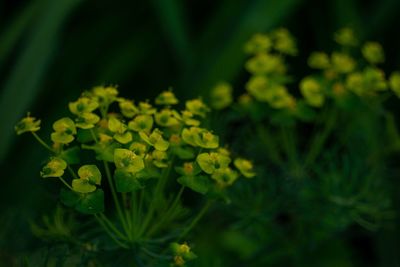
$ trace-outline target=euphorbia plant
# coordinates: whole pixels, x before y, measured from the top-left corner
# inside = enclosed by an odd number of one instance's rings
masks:
[[[188,100],[185,104],[185,110],[179,111],[173,108],[179,101],[171,91],[162,92],[155,100],[156,107],[148,102],[135,102],[118,96],[117,88],[98,86],[89,92],[85,92],[76,101],[69,103],[69,109],[73,116],[61,118],[53,123],[52,144],[48,144],[36,133],[40,128],[40,121],[29,115],[15,126],[17,134],[29,132],[50,152],[50,156],[41,173],[42,178],[60,180],[63,187],[60,193],[61,202],[81,213],[91,215],[119,248],[133,251],[138,265],[142,263],[143,257],[169,260],[178,266],[184,266],[186,261],[195,257],[186,243],[174,243],[168,253],[166,249],[172,241],[181,242],[205,213],[215,200],[227,198],[225,191],[241,176],[248,178],[255,176],[251,163],[247,160],[240,158],[233,161],[228,150],[221,147],[218,136],[202,126],[210,109],[199,99]],[[183,205],[181,197],[186,187],[199,194],[198,202],[203,206],[199,209],[186,209]],[[108,199],[112,199],[113,205],[105,205]]]

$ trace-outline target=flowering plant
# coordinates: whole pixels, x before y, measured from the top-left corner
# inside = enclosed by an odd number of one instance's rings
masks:
[[[15,128],[18,135],[29,131],[51,154],[40,175],[47,180],[59,180],[63,186],[60,192],[60,200],[64,205],[84,214],[92,215],[117,248],[134,251],[136,264],[143,265],[143,260],[156,259],[166,259],[172,261],[172,265],[183,266],[195,256],[186,243],[174,243],[169,254],[165,250],[171,241],[179,242],[185,238],[215,200],[228,198],[225,192],[240,176],[250,178],[255,175],[251,162],[242,158],[233,159],[227,149],[220,146],[219,137],[202,126],[210,109],[199,99],[188,100],[185,104],[185,110],[179,111],[172,107],[178,105],[178,100],[171,91],[162,92],[155,100],[156,107],[147,101],[136,104],[132,101],[118,96],[118,88],[111,86],[99,86],[88,92],[84,92],[76,101],[69,103],[69,110],[73,116],[60,118],[53,123],[53,132],[50,137],[52,145],[47,144],[37,133],[40,129],[40,121],[29,115],[18,123]],[[195,201],[203,206],[198,210],[185,208],[182,201],[185,187],[205,197]],[[110,198],[113,202],[113,206],[106,204]]]

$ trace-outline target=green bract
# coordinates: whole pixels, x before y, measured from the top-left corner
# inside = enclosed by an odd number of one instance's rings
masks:
[[[94,87],[92,91],[95,98],[100,105],[101,106],[108,106],[117,99],[118,92],[116,87],[110,86],[104,87],[106,86],[96,86],[98,87]]]
[[[56,131],[51,134],[51,138],[53,142],[57,143],[66,144],[70,143],[74,140],[74,136],[77,132],[76,129],[75,124],[72,119],[65,117],[54,122],[53,127],[54,131]]]
[[[185,105],[187,110],[191,112],[192,114],[197,115],[203,117],[207,116],[206,115],[210,110],[206,104],[200,99],[195,99],[187,101]]]
[[[20,122],[19,121],[15,127],[15,130],[18,135],[19,135],[26,132],[35,132],[39,130],[40,130],[40,125],[41,121],[36,119],[37,118],[31,117],[28,113],[27,117],[23,118]]]
[[[208,174],[213,174],[217,169],[224,168],[228,167],[231,161],[230,157],[227,156],[216,152],[213,152],[209,153],[202,153],[197,156],[196,160],[202,170]]]
[[[244,49],[246,53],[251,54],[257,54],[263,52],[268,52],[272,46],[272,42],[270,38],[267,35],[263,34],[255,34],[246,44]]]
[[[350,28],[343,28],[334,34],[334,40],[339,44],[345,46],[356,46],[358,42],[352,29]]]
[[[40,174],[43,178],[54,177],[61,177],[64,175],[64,171],[67,167],[67,163],[62,159],[60,158],[54,157],[50,159],[50,160],[43,168]]]
[[[111,116],[108,122],[108,127],[111,132],[115,133],[113,137],[116,140],[120,143],[122,144],[126,144],[132,141],[132,135],[128,130],[127,132],[128,127],[122,122],[116,118]]]
[[[292,56],[297,55],[297,47],[295,41],[293,37],[288,30],[284,28],[280,28],[271,33],[274,41],[274,49],[284,54],[290,55]]]
[[[77,100],[77,101],[69,103],[69,108],[72,113],[79,116],[86,113],[90,113],[97,109],[99,105],[96,101],[88,97],[82,97]]]
[[[78,176],[79,174],[80,179],[74,179],[72,182],[72,186],[73,190],[79,193],[88,193],[92,192],[96,190],[96,185],[100,185],[101,181],[101,175],[100,171],[97,167],[96,165],[85,165],[81,167],[80,167],[78,171]]]
[[[153,121],[154,123],[153,117],[149,115],[137,115],[133,120],[128,123],[128,128],[134,131],[140,132],[142,131],[146,132],[150,132],[153,126]]]
[[[395,72],[391,74],[389,81],[390,87],[395,94],[399,97],[400,97],[400,72]]]
[[[362,48],[362,53],[366,60],[372,64],[374,64],[383,63],[385,59],[384,54],[382,47],[379,43],[373,42],[367,42]]]
[[[253,164],[248,160],[242,158],[238,158],[234,160],[234,166],[239,170],[241,174],[247,178],[250,178],[255,176],[256,175],[254,171],[253,170]]]
[[[139,113],[139,108],[134,105],[133,101],[128,100],[123,98],[119,98],[118,101],[121,112],[123,115],[124,116],[128,118],[132,118],[133,117]]]
[[[178,104],[178,100],[175,96],[172,91],[165,91],[160,94],[160,96],[159,94],[155,100],[155,103],[158,105],[173,105]]]
[[[163,139],[161,130],[155,129],[154,129],[152,133],[149,135],[143,132],[139,132],[139,134],[143,141],[152,146],[156,149],[161,151],[165,151],[167,150],[169,146],[169,142]]]
[[[190,145],[195,146],[199,146],[199,147],[211,149],[216,148],[219,146],[219,137],[204,129],[196,127],[192,127],[190,128],[184,128],[182,132],[182,137],[183,141]]]
[[[330,67],[330,61],[329,57],[326,53],[322,52],[313,52],[310,56],[308,60],[308,64],[311,68],[320,69],[326,69]]]
[[[144,169],[144,162],[142,158],[138,156],[133,152],[127,149],[118,148],[114,150],[114,162],[117,169],[122,169],[127,172],[134,173],[136,173]]]
[[[212,90],[210,97],[211,97],[211,106],[215,109],[223,109],[227,107],[231,104],[233,100],[232,93],[232,89],[231,85],[225,82],[220,82],[222,83],[217,84]]]
[[[226,187],[231,185],[235,182],[238,177],[239,176],[237,172],[228,167],[226,168],[220,168],[216,170],[213,173],[211,177],[216,181],[218,185],[222,187]]]
[[[179,122],[175,114],[172,110],[168,109],[164,109],[159,112],[156,113],[154,117],[157,124],[164,127],[170,127],[174,126],[179,125]]]
[[[321,86],[316,79],[315,79],[311,77],[307,77],[302,80],[300,84],[300,88],[301,92],[308,104],[315,107],[319,107],[323,106],[325,98]]]

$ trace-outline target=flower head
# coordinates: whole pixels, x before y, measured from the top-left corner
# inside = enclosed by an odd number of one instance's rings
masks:
[[[16,124],[15,129],[16,133],[19,135],[26,132],[35,132],[39,130],[40,130],[40,125],[41,121],[36,119],[36,118],[30,116],[29,112],[27,116],[27,117],[24,118]]]
[[[67,163],[62,159],[60,158],[54,157],[50,159],[46,165],[45,165],[40,173],[43,178],[54,177],[62,177],[64,173],[64,171],[67,167]]]

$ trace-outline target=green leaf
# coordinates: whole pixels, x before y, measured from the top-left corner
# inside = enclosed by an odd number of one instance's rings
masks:
[[[178,178],[178,182],[182,185],[183,185],[191,189],[196,192],[203,194],[207,193],[211,184],[210,181],[207,176],[200,175],[198,176],[182,176]]]
[[[94,214],[99,213],[104,211],[104,192],[100,189],[99,189],[95,191],[96,192],[85,194],[81,194],[80,199],[75,208],[78,211],[82,213],[89,214]]]
[[[127,192],[131,192],[139,189],[143,187],[142,186],[136,175],[126,171],[119,169],[117,169],[114,173],[114,177],[117,191],[122,193]]]
[[[195,157],[195,153],[194,150],[188,147],[176,146],[171,146],[171,152],[179,158],[185,160],[189,159],[193,159]]]
[[[79,193],[65,189],[62,189],[60,193],[60,199],[63,204],[69,207],[75,208],[78,211],[85,214],[95,214],[104,211],[104,193],[100,188],[94,192],[85,194]]]
[[[72,187],[75,192],[82,193],[88,193],[92,192],[96,190],[96,186],[91,184],[89,181],[90,180],[82,179],[73,179],[72,183]]]
[[[80,167],[78,171],[78,174],[81,179],[83,179],[87,180],[91,183],[96,185],[100,185],[101,181],[101,173],[97,166],[95,165],[85,165],[81,167]]]
[[[65,150],[61,153],[60,153],[59,157],[66,161],[69,165],[74,164],[78,164],[80,161],[80,155],[79,157],[80,148],[77,146],[75,146]]]
[[[79,194],[70,190],[62,188],[60,194],[60,199],[63,204],[69,207],[75,207],[79,201],[80,199],[80,198]]]

